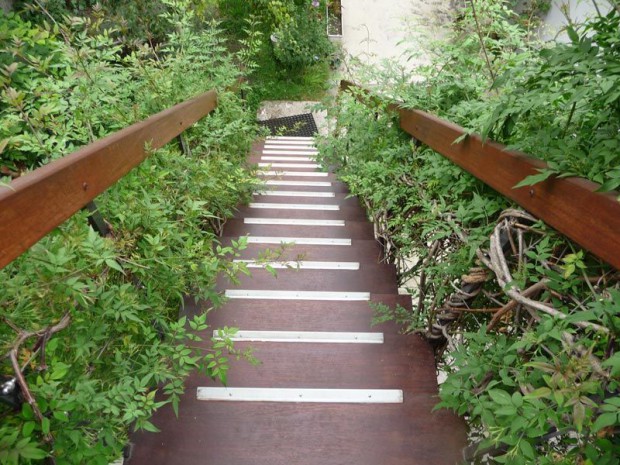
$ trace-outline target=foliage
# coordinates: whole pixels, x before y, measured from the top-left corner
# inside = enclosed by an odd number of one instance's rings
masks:
[[[535,63],[518,73],[508,72],[494,85],[498,87],[507,80],[511,80],[513,89],[501,95],[483,129],[483,135],[503,140],[520,149],[545,158],[548,162],[549,168],[544,171],[545,176],[530,178],[529,183],[535,183],[552,174],[563,176],[582,176],[602,184],[601,190],[611,190],[620,186],[620,173],[616,168],[620,163],[620,139],[618,135],[620,123],[620,13],[614,9],[607,16],[597,18],[578,31],[571,26],[567,30],[570,40],[569,44],[558,43],[554,47],[541,50]]]
[[[282,22],[273,32],[274,41],[273,48],[274,55],[278,63],[289,69],[303,69],[328,57],[332,52],[332,45],[326,35],[326,31],[317,8],[297,9],[290,20]]]
[[[501,444],[500,455],[494,458],[497,463],[523,464],[533,463],[548,464],[562,463],[617,464],[620,447],[614,428],[619,424],[620,399],[617,395],[619,360],[610,359],[604,367],[599,364],[599,356],[605,356],[603,350],[606,344],[598,341],[596,335],[580,335],[582,341],[576,342],[569,324],[544,316],[540,323],[519,336],[496,334],[492,339],[492,347],[489,335],[484,329],[464,334],[465,343],[452,353],[455,369],[442,386],[440,406],[450,408],[469,417],[471,425],[483,440],[478,445],[478,449],[494,448]],[[586,311],[574,314],[574,318],[590,318],[589,313],[596,313],[597,317],[612,318],[616,326],[620,321],[617,303],[620,296],[616,290],[604,301],[591,303]]]
[[[104,26],[115,39],[122,44],[125,49],[132,49],[144,43],[154,46],[166,41],[167,33],[167,22],[161,20],[162,14],[170,13],[173,9],[167,0],[134,0],[129,2],[117,0],[37,0],[33,2],[22,0],[18,0],[13,7],[18,11],[22,11],[22,15],[25,19],[38,22],[44,18],[40,15],[39,7],[44,6],[54,17],[71,16],[91,17],[102,14],[104,18]],[[197,25],[216,16],[216,0],[189,0],[188,5],[192,10],[194,24]]]
[[[258,107],[263,100],[295,100],[318,101],[324,97],[329,86],[332,74],[329,64],[325,62],[320,62],[310,66],[292,76],[281,69],[273,58],[271,52],[263,47],[260,53],[255,57],[258,66],[250,78],[251,89],[247,96],[248,105],[252,108]]]
[[[237,43],[246,46],[251,43],[253,47],[246,47],[253,52],[247,60],[256,64],[250,71],[251,88],[248,98],[249,105],[254,108],[263,100],[320,100],[329,86],[330,66],[335,51],[327,37],[323,18],[324,4],[305,0],[253,0],[249,1],[231,0],[219,0],[219,8],[222,24],[228,32],[233,49]]]
[[[426,49],[416,42],[416,57],[430,58],[415,67],[416,83],[390,70],[360,69],[362,80],[381,83],[378,94],[341,95],[328,111],[335,122],[334,134],[319,144],[322,161],[339,167],[339,176],[348,183],[351,192],[365,202],[389,261],[398,264],[402,283],[414,297],[414,312],[406,316],[401,307],[391,316],[413,330],[433,338],[441,369],[447,373],[439,407],[449,408],[466,417],[471,427],[471,462],[518,464],[617,464],[620,447],[618,436],[620,367],[617,351],[620,317],[618,273],[524,212],[521,220],[506,220],[503,213],[511,203],[427,147],[414,144],[399,130],[396,115],[387,108],[387,95],[450,120],[547,160],[552,173],[562,176],[579,174],[604,183],[603,189],[616,187],[618,145],[617,69],[618,13],[614,11],[580,28],[569,29],[570,43],[541,44],[533,39],[521,20],[502,1],[480,0],[469,2],[442,39],[431,41]],[[508,225],[513,229],[503,254],[513,279],[500,286],[488,252],[491,234]],[[462,291],[476,278],[481,285],[472,295]],[[514,300],[509,290],[530,297],[527,305]],[[379,307],[380,318],[385,318],[387,310]]]
[[[620,12],[613,8],[606,16],[600,16],[582,26],[571,26],[566,29],[570,43],[557,42],[542,44],[530,38],[529,33],[514,20],[514,15],[500,1],[477,1],[476,5],[484,46],[482,50],[471,7],[465,11],[447,40],[431,42],[428,48],[417,51],[415,57],[427,53],[436,58],[430,63],[416,68],[416,73],[424,77],[423,82],[413,86],[402,79],[396,83],[397,95],[407,106],[427,109],[462,125],[472,132],[476,132],[547,161],[549,166],[539,175],[530,178],[524,183],[531,184],[542,181],[551,175],[585,177],[602,185],[602,191],[620,187],[620,173],[615,168],[620,163],[618,129],[620,125]]]
[[[52,31],[37,27],[33,27],[31,23],[24,22],[17,16],[1,17],[0,30],[0,41],[3,45],[0,54],[2,97],[0,104],[3,124],[0,128],[0,153],[2,157],[2,174],[9,174],[22,168],[36,165],[44,158],[52,157],[47,154],[54,141],[44,140],[49,132],[53,132],[57,117],[63,115],[67,102],[59,98],[55,91],[46,92],[46,87],[52,79],[60,83],[54,87],[60,89],[68,75],[67,68],[69,57],[62,52],[62,41],[55,37]],[[37,102],[25,102],[25,89],[40,96]],[[52,128],[45,131],[41,130],[41,125],[47,124]],[[65,122],[61,120],[56,126],[60,126]],[[46,155],[41,154],[42,150]]]
[[[222,248],[216,240],[222,222],[252,191],[255,181],[242,165],[256,129],[238,96],[226,90],[240,75],[215,25],[195,31],[196,19],[187,1],[164,1],[168,11],[161,17],[171,32],[158,52],[144,46],[127,55],[104,29],[102,15],[61,20],[49,14],[47,23],[32,24],[15,15],[0,16],[0,35],[15,30],[15,38],[0,53],[3,72],[0,109],[2,150],[0,160],[7,181],[24,171],[74,151],[78,147],[213,87],[219,91],[219,109],[186,132],[192,154],[186,157],[172,144],[151,154],[149,158],[96,200],[99,208],[113,230],[112,238],[101,238],[88,227],[84,212],[77,214],[2,271],[3,292],[0,298],[0,345],[3,354],[12,354],[30,392],[21,390],[22,405],[0,405],[0,463],[38,463],[47,456],[59,464],[106,464],[118,457],[131,429],[157,430],[149,419],[156,409],[170,403],[176,410],[185,375],[197,369],[226,383],[229,355],[238,356],[226,331],[221,340],[202,341],[197,333],[206,330],[206,314],[178,317],[186,294],[217,303],[222,299],[213,289],[218,272],[233,276],[243,269],[229,260],[244,243]],[[9,355],[0,362],[2,384],[15,375]]]

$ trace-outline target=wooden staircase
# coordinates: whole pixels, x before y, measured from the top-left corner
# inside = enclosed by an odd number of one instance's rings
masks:
[[[131,465],[452,465],[459,462],[465,442],[464,422],[446,411],[431,412],[437,400],[437,386],[432,349],[419,336],[401,336],[393,323],[371,327],[372,302],[411,309],[410,297],[398,295],[395,267],[380,263],[381,248],[374,238],[372,226],[356,199],[347,197],[346,186],[313,164],[315,151],[311,138],[270,138],[256,145],[249,160],[265,170],[266,190],[256,194],[251,205],[240,209],[236,218],[227,223],[223,243],[249,235],[249,245],[239,259],[248,261],[253,275],[234,284],[222,278],[217,287],[231,298],[223,307],[210,313],[207,341],[215,327],[230,326],[240,328],[238,348],[252,347],[261,365],[253,366],[244,361],[232,361],[227,389],[198,373],[187,380],[177,419],[169,407],[159,411],[153,421],[162,430],[161,434],[135,433]],[[291,268],[278,263],[277,277],[251,262],[268,250],[278,250],[282,242],[288,244],[278,262],[290,261]],[[200,306],[189,307],[187,312],[201,312]]]

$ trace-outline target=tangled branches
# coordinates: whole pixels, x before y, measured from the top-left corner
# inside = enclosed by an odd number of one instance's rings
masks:
[[[43,329],[35,331],[27,331],[18,327],[6,318],[3,318],[4,322],[16,332],[16,338],[12,344],[10,349],[4,357],[9,359],[13,370],[14,376],[12,382],[17,384],[21,398],[30,405],[35,416],[41,424],[44,419],[43,415],[32,393],[24,376],[24,371],[30,364],[35,357],[40,356],[39,368],[44,371],[47,367],[45,352],[47,342],[49,341],[50,337],[68,327],[71,321],[70,313],[65,313],[57,323],[50,325]],[[36,338],[36,341],[30,353],[29,359],[22,365],[20,365],[19,356],[22,345],[32,338]],[[53,444],[54,439],[50,432],[44,434],[44,439],[47,443]],[[54,458],[49,458],[51,464],[55,463]]]
[[[452,345],[450,333],[466,313],[488,313],[493,315],[487,325],[487,331],[496,330],[501,323],[507,324],[512,314],[513,324],[529,326],[540,319],[539,314],[544,313],[560,319],[566,319],[568,315],[554,307],[551,301],[555,298],[564,301],[577,301],[575,296],[561,294],[550,287],[550,278],[539,277],[535,282],[527,282],[527,286],[520,286],[511,271],[511,267],[522,274],[526,268],[530,255],[545,234],[534,226],[537,222],[536,218],[522,211],[509,209],[502,213],[490,237],[488,250],[477,249],[478,262],[485,267],[474,266],[461,279],[461,283],[439,308],[431,308],[426,311],[436,317],[429,324],[426,336],[433,344],[439,356],[447,345]],[[537,265],[561,274],[563,267],[562,263],[568,249],[564,249],[556,256]],[[610,283],[618,278],[617,274],[609,273],[600,277],[594,278],[586,276],[579,278],[589,285],[592,281],[597,285]],[[586,321],[575,321],[574,325],[583,329],[591,329],[607,334],[610,330],[602,325]],[[420,290],[418,304],[418,311],[422,311],[425,295],[425,275],[422,269],[420,281]],[[483,293],[485,300],[495,302],[498,306],[476,308],[477,297]],[[435,241],[431,246],[427,261],[434,258],[440,241]],[[494,286],[499,288],[493,293],[485,289]],[[509,299],[506,303],[500,300],[502,294]],[[493,273],[495,280],[491,283],[489,270]],[[461,240],[466,241],[466,237],[461,233]],[[536,300],[544,294],[544,300]],[[527,317],[523,318],[523,311],[527,312]]]
[[[478,257],[482,263],[494,272],[498,283],[511,300],[510,305],[520,305],[530,312],[533,319],[537,318],[536,311],[544,312],[557,318],[565,319],[567,315],[555,309],[548,304],[536,301],[530,298],[529,295],[537,293],[538,289],[542,290],[546,288],[547,280],[542,280],[529,288],[529,292],[523,292],[517,286],[513,284],[513,278],[510,272],[505,254],[501,245],[502,241],[502,237],[512,238],[511,233],[512,231],[511,218],[514,222],[514,216],[507,217],[506,212],[491,236],[488,258],[483,252],[478,252]],[[579,321],[574,323],[581,328],[590,328],[607,333],[608,329],[600,325],[585,321]],[[502,313],[507,313],[505,306],[492,321],[489,325],[489,329],[493,327]],[[522,212],[517,212],[521,217],[525,216]],[[517,229],[518,233],[522,230]]]

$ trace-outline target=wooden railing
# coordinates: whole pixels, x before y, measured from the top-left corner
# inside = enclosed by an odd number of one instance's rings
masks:
[[[582,178],[563,178],[551,177],[532,186],[513,187],[528,176],[547,166],[545,162],[520,152],[507,149],[504,145],[489,141],[483,141],[479,135],[469,135],[459,142],[454,142],[467,133],[462,127],[419,110],[406,109],[397,104],[391,104],[389,108],[399,114],[401,128],[416,139],[450,160],[494,189],[578,244],[614,267],[620,270],[620,192],[596,192],[600,185]],[[366,94],[370,92],[348,81],[341,81],[341,91],[356,88]]]
[[[72,216],[144,160],[150,150],[160,148],[180,134],[187,128],[216,108],[218,95],[213,90],[154,115],[144,121],[137,123],[86,146],[75,152],[13,180],[9,185],[0,185],[0,269],[22,254],[49,232]]]

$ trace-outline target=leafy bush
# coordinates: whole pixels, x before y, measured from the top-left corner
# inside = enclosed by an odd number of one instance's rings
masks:
[[[39,23],[43,19],[38,8],[42,6],[56,18],[64,16],[92,17],[102,14],[105,19],[104,24],[110,34],[128,50],[132,50],[141,44],[148,44],[153,47],[166,41],[168,32],[166,21],[161,21],[161,16],[174,10],[168,0],[134,0],[129,2],[117,0],[38,0],[34,1],[16,0],[13,9],[20,11],[24,19]],[[188,5],[192,10],[194,24],[199,25],[204,21],[216,16],[216,0],[188,0]]]
[[[330,56],[333,52],[333,48],[326,35],[323,3],[311,2],[307,0],[284,1],[276,0],[253,0],[249,1],[229,0],[218,0],[222,24],[228,32],[233,49],[238,44],[252,52],[244,58],[257,66],[248,67],[251,88],[247,101],[254,109],[264,100],[321,100],[329,86],[330,68]]]
[[[423,147],[415,147],[401,132],[390,113],[367,100],[364,105],[344,94],[330,113],[340,128],[336,136],[319,144],[323,161],[340,165],[339,174],[353,194],[363,199],[385,246],[388,259],[398,265],[403,286],[409,287],[418,311],[387,315],[405,324],[409,330],[431,336],[437,324],[450,331],[448,349],[436,345],[441,369],[449,375],[441,387],[441,407],[453,409],[469,420],[473,450],[486,450],[496,455],[490,462],[515,464],[538,463],[615,463],[620,447],[614,428],[618,425],[620,366],[615,347],[620,321],[618,275],[538,221],[521,240],[525,259],[510,262],[517,288],[524,289],[543,283],[535,299],[568,316],[565,320],[538,312],[534,319],[524,306],[507,314],[490,330],[486,328],[497,311],[510,305],[511,299],[504,296],[504,289],[483,272],[484,290],[461,310],[451,326],[438,319],[455,296],[460,284],[482,265],[473,263],[479,249],[485,250],[499,214],[512,204],[441,156]],[[574,326],[591,322],[606,326],[608,334]]]
[[[620,175],[615,168],[620,162],[617,132],[620,126],[619,49],[620,12],[612,8],[606,16],[600,16],[582,26],[571,26],[567,30],[571,42],[543,44],[530,38],[529,32],[520,26],[514,13],[499,1],[475,2],[479,19],[477,24],[470,6],[465,10],[447,40],[431,42],[429,48],[419,47],[416,56],[427,54],[436,58],[426,66],[416,67],[416,73],[424,78],[415,87],[398,76],[391,77],[397,88],[395,96],[404,101],[407,106],[423,108],[448,118],[467,128],[547,161],[550,167],[525,183],[539,182],[552,175],[585,177],[603,185],[603,191],[620,186]]]
[[[256,179],[242,166],[256,129],[238,96],[226,90],[240,75],[233,58],[226,51],[217,27],[194,30],[196,22],[188,1],[165,1],[170,10],[162,17],[171,32],[160,51],[140,47],[128,57],[102,28],[103,17],[77,18],[35,26],[15,16],[0,16],[0,33],[16,31],[16,38],[0,54],[3,70],[0,115],[2,119],[0,165],[10,177],[66,154],[80,146],[211,88],[218,89],[220,107],[186,132],[192,155],[182,155],[173,143],[155,153],[96,200],[100,210],[112,228],[112,237],[101,238],[88,227],[85,214],[80,212],[0,272],[3,290],[0,300],[0,346],[6,355],[0,365],[0,382],[9,392],[0,408],[0,462],[4,464],[39,463],[46,457],[58,464],[107,464],[119,456],[131,429],[156,430],[149,419],[156,409],[170,402],[176,410],[185,375],[197,369],[225,383],[229,354],[238,355],[228,339],[201,342],[196,332],[206,329],[206,315],[178,319],[184,296],[191,295],[217,303],[222,299],[213,289],[218,272],[233,276],[241,270],[229,260],[243,244],[221,248],[216,238],[222,223],[252,191]]]
[[[315,8],[297,9],[291,20],[284,22],[273,32],[274,41],[273,50],[276,60],[283,66],[289,69],[302,69],[323,60],[331,54],[333,50],[332,44],[327,37],[324,24]]]
[[[531,40],[518,17],[501,2],[488,0],[469,3],[445,38],[430,43],[430,52],[416,43],[420,55],[433,58],[415,69],[417,84],[388,70],[360,70],[367,81],[381,83],[377,95],[341,95],[329,111],[336,124],[335,134],[318,144],[323,162],[339,166],[339,175],[366,204],[390,261],[398,265],[402,283],[415,298],[414,313],[399,311],[380,316],[401,320],[409,330],[426,334],[435,347],[439,365],[448,377],[441,387],[439,407],[452,409],[469,420],[471,445],[466,454],[472,463],[545,464],[618,464],[620,412],[620,359],[616,348],[620,329],[619,274],[526,213],[516,211],[511,203],[427,147],[415,145],[399,130],[396,115],[387,108],[388,94],[409,106],[427,110],[548,160],[552,172],[564,176],[578,174],[614,187],[617,168],[618,118],[616,64],[618,11],[599,17],[582,29],[569,29],[571,44],[542,44]],[[507,273],[493,263],[503,259]],[[545,172],[525,184],[549,175]]]
[[[68,76],[67,69],[69,59],[62,49],[62,41],[55,37],[50,31],[23,21],[16,15],[0,16],[0,43],[4,44],[0,52],[0,83],[2,87],[2,98],[0,102],[0,108],[3,124],[0,128],[0,152],[1,158],[0,174],[7,175],[38,164],[47,156],[40,153],[46,152],[53,141],[48,141],[49,133],[54,131],[53,124],[51,130],[41,131],[41,125],[57,121],[54,117],[61,117],[66,106],[66,101],[62,100],[55,91],[61,87]],[[27,101],[25,91],[40,95],[38,101]],[[60,82],[47,92],[47,87],[52,80]]]
[[[528,183],[538,182],[553,174],[563,176],[582,176],[602,184],[602,190],[611,190],[620,186],[620,139],[618,135],[620,123],[620,12],[613,9],[607,16],[597,18],[578,31],[571,27],[567,29],[571,42],[567,44],[559,43],[552,47],[542,49],[532,64],[526,68],[506,73],[495,84],[499,89],[503,82],[512,81],[510,90],[501,94],[482,130],[484,135],[505,141],[518,148],[546,159],[550,167],[531,179]]]

